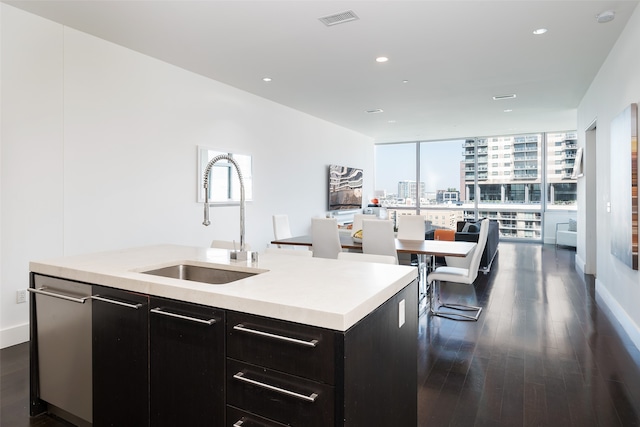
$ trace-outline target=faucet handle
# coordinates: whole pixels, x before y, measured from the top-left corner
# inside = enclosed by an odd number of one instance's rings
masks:
[[[204,220],[202,224],[205,226],[209,226],[210,225],[209,216],[209,209],[208,198],[206,198],[204,205]]]

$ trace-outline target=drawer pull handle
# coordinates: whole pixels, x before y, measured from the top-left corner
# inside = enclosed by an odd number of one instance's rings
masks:
[[[132,304],[114,300],[102,297],[99,295],[95,295],[91,297],[91,298],[99,301],[118,305],[123,306],[129,308],[138,309],[144,305],[139,303],[135,304]]]
[[[46,287],[36,288],[28,288],[27,291],[34,293],[61,299],[77,303],[84,304],[87,300],[92,298],[90,296],[77,298],[78,297],[73,297],[62,294],[55,293],[50,291],[45,291]]]
[[[178,314],[162,310],[163,309],[159,307],[150,310],[151,313],[159,314],[162,315],[181,319],[208,325],[212,325],[217,322],[215,319],[211,319],[207,320],[197,318]]]
[[[232,378],[255,385],[269,390],[274,391],[309,402],[315,402],[316,398],[318,397],[318,393],[313,393],[309,396],[298,393],[278,387],[258,381],[245,377],[243,372],[237,372]]]
[[[306,341],[284,336],[269,333],[253,329],[246,328],[243,324],[238,324],[233,327],[233,329],[265,337],[276,339],[309,347],[316,347],[318,340]]]

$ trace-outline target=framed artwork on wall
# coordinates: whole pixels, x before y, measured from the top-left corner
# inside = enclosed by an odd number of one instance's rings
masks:
[[[583,165],[583,149],[581,146],[577,151],[575,160],[571,176],[571,179],[576,179],[584,176]]]
[[[615,117],[611,124],[611,163],[610,167],[611,175],[611,253],[620,260],[634,270],[638,270],[638,145],[637,128],[638,122],[637,104],[632,103],[625,110]]]

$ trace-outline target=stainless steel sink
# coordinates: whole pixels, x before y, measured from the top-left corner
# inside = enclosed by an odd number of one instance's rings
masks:
[[[225,284],[256,275],[257,273],[221,269],[217,268],[197,266],[185,264],[179,264],[158,269],[141,272],[147,274],[185,280],[201,282],[212,284]]]

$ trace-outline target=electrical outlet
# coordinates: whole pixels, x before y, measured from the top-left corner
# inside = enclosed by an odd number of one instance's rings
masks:
[[[19,290],[17,291],[16,292],[16,303],[18,304],[22,303],[26,303],[27,297],[27,291],[25,290]]]

